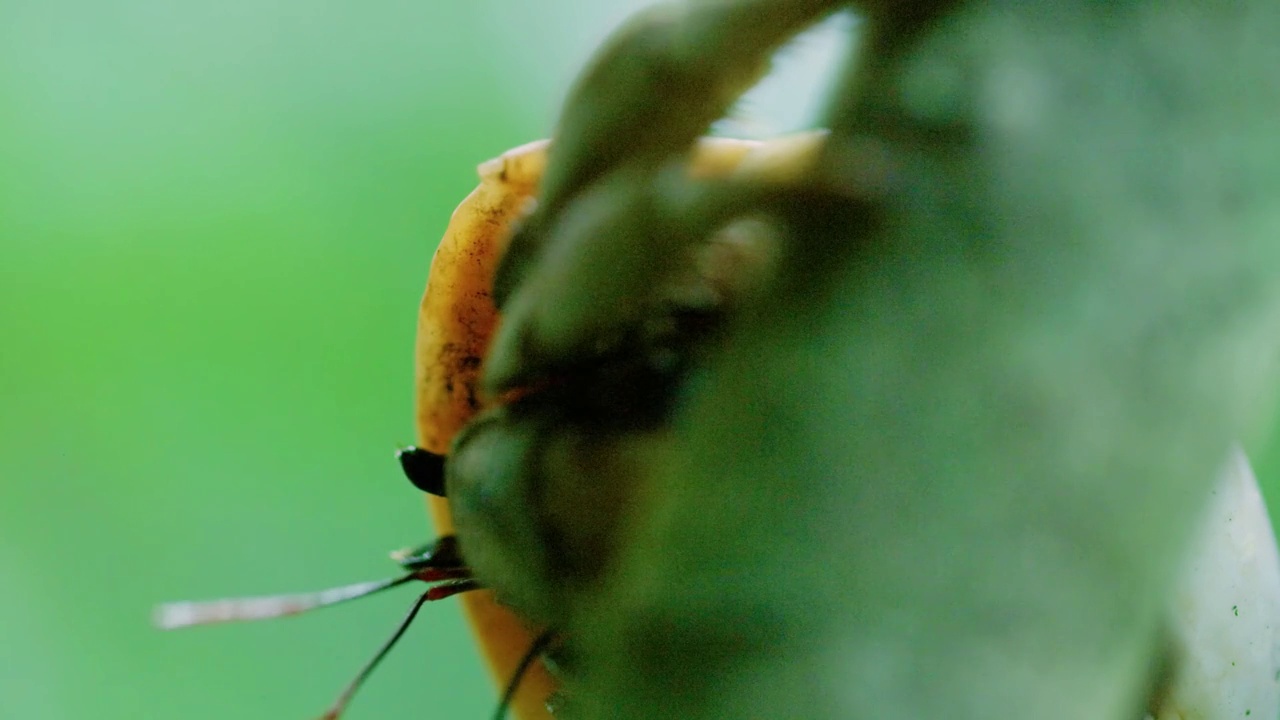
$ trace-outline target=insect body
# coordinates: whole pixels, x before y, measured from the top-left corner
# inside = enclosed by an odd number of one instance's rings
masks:
[[[494,675],[502,683],[513,676],[536,633],[510,606],[541,623],[554,622],[574,583],[589,583],[602,571],[634,485],[642,480],[645,454],[661,439],[663,410],[699,330],[689,328],[722,312],[750,260],[741,237],[703,247],[701,270],[680,275],[647,311],[653,322],[630,343],[627,357],[592,358],[563,375],[498,399],[486,398],[479,387],[483,360],[499,318],[492,300],[493,276],[512,226],[530,206],[546,161],[545,141],[521,146],[480,166],[481,185],[458,207],[436,252],[420,312],[416,361],[419,451],[450,456],[446,495],[429,499],[439,533],[458,533],[469,567],[508,604],[501,604],[488,592],[467,594],[461,599]],[[754,177],[781,177],[807,164],[823,137],[816,134],[767,143],[706,138],[697,145],[688,167],[692,176],[721,176],[736,172]],[[513,701],[522,718],[542,718],[555,682],[540,662],[530,669]],[[559,471],[543,472],[545,465],[557,463]]]
[[[755,260],[740,232],[710,243],[699,256],[690,256],[668,285],[655,295],[651,321],[629,346],[634,356],[593,359],[551,381],[487,399],[479,388],[480,371],[499,318],[490,293],[494,274],[513,225],[531,206],[546,161],[546,140],[521,146],[479,166],[481,184],[459,205],[435,254],[419,314],[415,366],[418,445],[398,452],[401,468],[415,486],[427,493],[439,540],[392,554],[406,572],[398,577],[307,594],[163,605],[155,615],[161,628],[285,617],[417,581],[432,583],[394,633],[323,717],[337,719],[359,686],[401,636],[424,602],[459,595],[495,679],[510,686],[505,699],[524,720],[545,718],[557,683],[534,651],[546,650],[551,637],[541,626],[554,625],[558,606],[574,583],[589,582],[602,568],[631,491],[642,473],[644,448],[660,436],[664,411],[695,344],[724,313]],[[809,160],[822,135],[770,143],[708,138],[699,143],[687,167],[690,176],[723,176],[736,171],[762,177],[792,174]],[[541,483],[545,477],[564,477],[566,467],[579,482]],[[546,464],[556,465],[556,473],[542,473]]]

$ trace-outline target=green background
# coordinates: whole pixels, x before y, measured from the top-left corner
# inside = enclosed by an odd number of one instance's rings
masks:
[[[391,452],[413,438],[411,380],[416,311],[430,257],[453,207],[475,184],[474,165],[510,146],[545,135],[575,67],[636,2],[570,3],[261,0],[179,1],[0,0],[0,515],[0,719],[183,718],[305,719],[319,714],[399,620],[416,593],[406,590],[292,620],[161,633],[148,625],[156,601],[304,590],[390,574],[386,551],[423,540],[430,534],[420,495],[401,477]],[[399,717],[488,718],[496,700],[453,601],[430,607],[351,707],[350,719]]]
[[[412,439],[412,347],[416,309],[431,253],[453,207],[474,184],[475,163],[547,132],[576,66],[639,1],[334,2],[227,0],[223,2],[0,0],[0,719],[307,718],[317,715],[394,626],[414,595],[408,590],[288,621],[160,633],[147,624],[156,601],[293,591],[382,576],[392,570],[384,551],[423,540],[429,533],[420,497],[400,476],[391,451]],[[348,717],[487,717],[496,699],[452,602],[426,609],[406,640],[360,694]],[[803,125],[815,105],[794,77],[759,92],[725,131],[760,134]],[[800,76],[830,61],[835,51],[817,41],[785,54]]]

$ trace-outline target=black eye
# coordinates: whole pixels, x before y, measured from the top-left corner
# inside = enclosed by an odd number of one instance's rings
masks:
[[[424,492],[441,497],[446,497],[445,484],[445,456],[436,454],[414,446],[410,446],[397,451],[397,458],[405,475],[413,485]]]

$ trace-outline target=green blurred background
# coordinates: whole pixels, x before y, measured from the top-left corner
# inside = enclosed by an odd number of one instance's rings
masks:
[[[381,2],[0,0],[0,719],[179,718],[302,719],[317,716],[396,624],[415,594],[407,590],[287,621],[160,633],[148,625],[156,601],[295,591],[381,576],[394,570],[384,552],[429,537],[423,503],[392,461],[394,447],[412,441],[412,347],[417,306],[432,251],[453,207],[475,184],[474,165],[511,146],[545,135],[576,69],[609,30],[644,1],[528,2],[509,0]],[[423,717],[488,718],[496,699],[452,602],[430,607],[354,704],[348,718]],[[792,126],[814,107],[797,83],[782,82],[755,100]],[[801,70],[833,55],[793,50]]]
[[[453,207],[474,184],[474,165],[508,147],[546,134],[573,73],[601,38],[642,0],[411,2],[80,0],[0,0],[0,719],[307,718],[318,714],[395,625],[415,594],[408,590],[288,621],[161,633],[149,627],[149,609],[159,600],[292,591],[381,576],[394,569],[384,553],[430,534],[419,495],[400,476],[391,451],[412,439],[411,357],[416,310],[431,253]],[[348,717],[488,717],[496,699],[454,605],[431,606],[357,700]],[[839,47],[822,39],[787,51],[792,75],[756,93],[724,131],[759,135],[806,124],[817,104],[799,78],[831,62]]]

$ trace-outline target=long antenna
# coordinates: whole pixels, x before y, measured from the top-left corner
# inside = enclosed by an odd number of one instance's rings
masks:
[[[166,630],[227,622],[255,621],[289,616],[367,596],[399,586],[415,579],[427,582],[470,579],[471,574],[460,554],[456,537],[448,534],[428,544],[405,551],[397,559],[408,572],[404,575],[382,580],[352,584],[308,593],[226,599],[210,601],[169,603],[158,606],[153,614],[154,625]],[[437,592],[452,586],[444,585]]]
[[[417,580],[434,584],[421,595],[391,635],[344,689],[320,720],[337,720],[362,685],[404,634],[424,604],[482,587],[462,560],[455,536],[443,536],[433,543],[398,553],[396,558],[407,571],[404,575],[383,580],[352,584],[309,593],[229,599],[198,602],[181,602],[162,604],[153,613],[153,622],[165,630],[226,622],[263,620],[289,616],[367,596]]]
[[[309,593],[227,599],[210,601],[165,603],[157,607],[153,615],[153,622],[157,627],[167,630],[227,622],[255,621],[289,616],[367,596],[398,586],[421,577],[421,573],[416,571],[395,578],[347,585]]]

